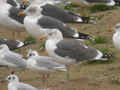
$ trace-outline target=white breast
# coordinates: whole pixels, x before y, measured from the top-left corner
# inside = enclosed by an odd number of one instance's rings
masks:
[[[120,50],[120,33],[118,32],[117,32],[113,34],[113,43],[115,47],[115,48]]]

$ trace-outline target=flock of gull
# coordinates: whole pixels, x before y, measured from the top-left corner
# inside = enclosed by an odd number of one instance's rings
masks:
[[[1,38],[0,41],[0,66],[3,67],[7,67],[7,68],[12,70],[12,73],[8,76],[6,80],[1,80],[0,82],[2,83],[6,81],[7,79],[8,83],[8,90],[38,90],[38,89],[30,85],[25,83],[19,82],[19,79],[17,75],[15,75],[15,72],[19,70],[30,69],[30,70],[39,72],[43,75],[42,79],[43,83],[46,81],[49,76],[49,72],[62,71],[67,72],[68,76],[71,65],[78,64],[83,61],[103,60],[107,60],[112,59],[113,55],[109,53],[105,54],[97,49],[86,45],[81,42],[81,40],[94,40],[94,39],[91,35],[84,33],[78,32],[78,30],[67,25],[66,23],[83,23],[96,24],[97,22],[91,17],[85,17],[73,12],[65,10],[61,7],[56,5],[59,3],[70,3],[73,1],[69,0],[16,0],[0,0],[0,27],[8,30],[14,33],[13,34],[14,39],[15,39],[15,32],[19,33],[25,31],[32,35],[34,37],[39,39],[40,40],[45,40],[45,49],[48,54],[48,56],[40,56],[37,51],[30,49],[29,49],[28,53],[25,58],[23,55],[14,52],[14,50],[36,43],[33,39],[33,41],[26,41],[22,42],[18,40],[13,40],[9,40],[5,38]],[[101,3],[106,5],[109,6],[119,5],[120,1],[118,0],[82,0],[84,4],[88,5],[92,3]],[[113,43],[116,48],[120,50],[120,24],[116,24],[114,28],[115,32],[113,36]],[[45,83],[43,90],[50,90]]]

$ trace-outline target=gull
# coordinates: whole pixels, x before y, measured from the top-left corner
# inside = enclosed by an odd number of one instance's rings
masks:
[[[15,50],[20,48],[23,47],[36,43],[35,42],[34,40],[29,41],[25,40],[24,42],[17,40],[9,40],[5,38],[0,38],[0,45],[5,44],[7,45],[10,50]]]
[[[56,3],[53,3],[56,1],[52,0],[54,1],[50,0],[41,0],[39,1],[35,1],[31,2],[31,3],[28,7],[28,8],[32,6],[33,5],[35,5],[39,7],[39,9],[38,9],[41,14],[43,15],[52,17],[61,21],[65,23],[94,23],[95,25],[96,22],[93,17],[87,17],[81,16],[78,14],[74,13],[70,11],[65,10],[62,8],[56,5]]]
[[[42,81],[44,85],[42,86],[46,85],[44,86],[47,86],[47,80],[48,82],[47,78],[49,77],[49,73],[51,73],[57,71],[67,71],[66,66],[62,64],[57,63],[54,61],[53,60],[54,58],[46,56],[40,56],[37,51],[30,49],[27,55],[28,59],[27,60],[27,68],[31,70],[41,72],[43,74],[42,79]],[[46,80],[46,84],[45,82]]]
[[[19,77],[18,76],[14,74],[10,74],[7,78],[6,80],[2,80],[1,83],[5,82],[4,83],[7,81],[8,81],[8,90],[38,90],[38,89],[30,85],[19,81]]]
[[[10,51],[7,45],[3,44],[1,45],[0,46],[0,66],[11,68],[16,70],[17,69],[21,69],[19,70],[23,69],[22,70],[26,68],[26,61],[23,57],[23,56],[17,53]]]
[[[64,37],[70,38],[81,39],[89,40],[93,39],[90,35],[78,32],[77,31],[77,30],[68,26],[64,23],[54,18],[47,16],[42,15],[39,11],[39,9],[38,11],[39,7],[35,5],[33,6],[32,4],[32,6],[28,8],[23,12],[21,12],[17,15],[21,16],[25,14],[26,14],[26,17],[24,19],[24,27],[25,27],[27,32],[31,34],[33,36],[38,38],[42,35],[43,36],[44,34],[45,36],[47,31],[51,31],[52,29],[56,29],[62,32]]]
[[[0,27],[11,31],[13,32],[14,39],[15,37],[14,32],[17,31],[17,32],[21,32],[25,31],[25,30],[23,23],[25,15],[24,17],[24,15],[20,17],[17,15],[17,13],[23,11],[20,9],[16,9],[18,8],[11,5],[8,3],[1,1],[0,2],[0,7],[1,11],[0,16]]]
[[[112,37],[113,40],[113,43],[116,49],[119,50],[120,50],[120,23],[119,23],[117,24],[116,24],[114,28],[115,32],[113,35],[113,39]]]
[[[58,30],[54,30],[56,29],[49,31],[47,37],[46,43],[45,44],[45,48],[49,56],[54,57],[52,58],[57,58],[55,59],[54,60],[59,63],[64,64],[67,66],[68,70],[67,70],[69,74],[69,66],[72,64],[79,64],[79,62],[84,61],[102,60],[107,60],[113,57],[111,54],[104,54],[100,51],[92,47],[87,46],[81,43],[80,42],[80,41],[72,39],[66,40],[68,39],[63,39],[63,37],[62,33]],[[42,38],[44,37],[45,39],[44,35]]]

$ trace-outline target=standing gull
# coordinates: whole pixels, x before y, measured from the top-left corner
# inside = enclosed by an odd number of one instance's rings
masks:
[[[24,20],[24,25],[27,31],[32,35],[38,38],[42,35],[46,35],[47,30],[48,31],[51,31],[52,29],[56,29],[62,32],[64,37],[79,39],[84,39],[89,40],[93,38],[87,34],[82,33],[78,32],[77,31],[77,30],[72,28],[68,26],[62,22],[54,18],[47,16],[42,15],[38,9],[40,8],[35,5],[33,6],[32,4],[32,6],[28,8],[23,12],[19,13],[19,16],[21,16],[25,14],[27,15]]]
[[[113,43],[116,49],[120,50],[120,23],[118,24],[116,24],[114,28],[115,32],[113,35]]]
[[[9,50],[8,46],[3,44],[4,45],[0,45],[0,66],[11,68],[16,69],[14,70],[19,69],[25,69],[26,67],[26,62],[22,55],[16,53]]]
[[[87,17],[81,16],[70,11],[65,10],[62,8],[56,5],[55,4],[53,1],[49,0],[50,1],[46,0],[47,1],[43,0],[45,1],[33,2],[30,4],[30,8],[32,5],[35,5],[39,7],[39,9],[37,9],[41,12],[40,13],[46,16],[49,16],[57,19],[63,22],[68,23],[96,23],[93,17]]]
[[[104,54],[100,51],[96,49],[85,45],[81,43],[79,42],[81,41],[70,39],[71,40],[67,40],[63,39],[63,36],[61,32],[57,30],[50,30],[52,31],[48,32],[47,40],[45,46],[47,52],[49,56],[56,58],[55,60],[60,63],[65,64],[69,67],[70,64],[73,64],[78,63],[82,61],[88,60],[92,61],[93,60],[106,60],[112,57],[112,55],[110,54]],[[68,71],[69,73],[69,68]]]
[[[65,65],[60,64],[55,62],[56,61],[53,61],[54,58],[46,56],[39,56],[37,52],[38,51],[34,51],[30,49],[27,56],[28,56],[27,63],[27,68],[34,71],[37,71],[43,74],[42,78],[43,86],[45,87],[49,86],[48,85],[47,81],[49,80],[47,80],[49,76],[49,72],[50,73],[54,72],[58,70],[59,71],[67,71]]]
[[[25,29],[23,25],[23,23],[25,15],[24,15],[20,17],[16,14],[21,11],[23,11],[21,9],[17,9],[17,8],[5,2],[0,1],[0,10],[1,8],[0,12],[1,10],[0,17],[0,27],[11,31],[14,32],[16,31],[19,32],[25,31]]]
[[[35,43],[34,39],[33,41],[24,41],[24,42],[17,40],[9,40],[5,38],[0,38],[0,45],[5,44],[7,45],[10,50],[12,50],[19,49],[19,48],[27,46]]]
[[[18,76],[14,74],[10,74],[7,78],[7,80],[2,80],[1,83],[8,81],[8,90],[38,90],[38,89],[30,85],[19,81],[19,80]]]

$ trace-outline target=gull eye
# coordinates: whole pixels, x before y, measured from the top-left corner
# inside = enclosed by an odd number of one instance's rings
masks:
[[[11,80],[11,77],[8,77],[8,80]]]
[[[12,77],[13,80],[15,80],[15,77]]]

